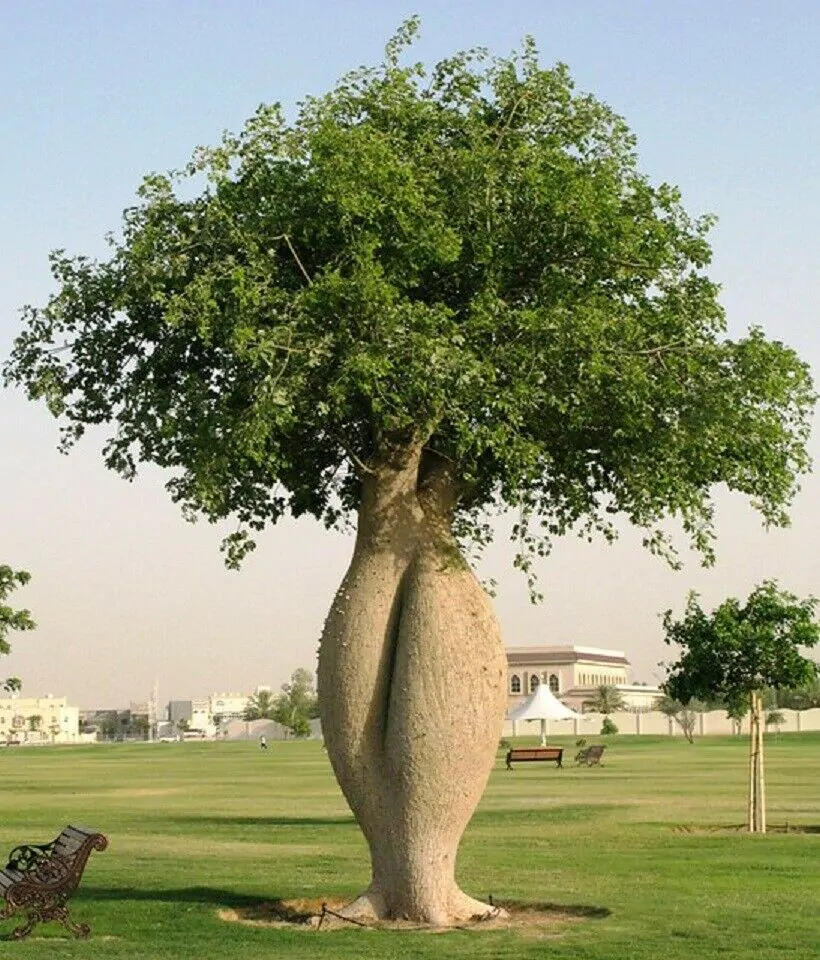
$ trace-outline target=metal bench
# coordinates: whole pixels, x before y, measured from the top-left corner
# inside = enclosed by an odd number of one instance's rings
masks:
[[[563,748],[551,747],[537,747],[533,748],[510,748],[506,755],[506,769],[512,770],[512,762],[547,761],[555,762],[558,767],[562,767],[562,762]]]
[[[108,846],[108,839],[102,834],[84,827],[68,825],[51,843],[40,845],[21,845],[12,850],[6,868],[0,871],[0,901],[6,904],[0,911],[0,921],[18,914],[25,914],[27,920],[11,932],[8,938],[16,940],[25,938],[39,922],[57,921],[80,938],[88,938],[91,928],[86,924],[76,924],[70,918],[66,904],[77,888],[92,850],[102,851]]]
[[[605,745],[592,745],[579,751],[576,757],[576,764],[589,766],[602,764],[602,756],[605,749]]]

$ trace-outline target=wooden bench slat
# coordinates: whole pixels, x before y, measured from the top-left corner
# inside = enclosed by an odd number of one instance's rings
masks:
[[[6,888],[22,879],[24,875],[20,871],[5,869],[0,872],[0,887]]]

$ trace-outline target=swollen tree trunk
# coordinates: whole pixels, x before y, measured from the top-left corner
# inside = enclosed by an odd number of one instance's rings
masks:
[[[499,628],[487,597],[460,554],[451,534],[450,521],[457,494],[454,480],[441,460],[413,448],[396,455],[364,478],[357,536],[351,564],[330,610],[321,641],[318,674],[321,720],[328,753],[338,780],[370,847],[372,878],[368,889],[345,910],[349,916],[408,919],[445,926],[487,911],[488,907],[462,893],[454,875],[458,843],[483,791],[495,757],[505,699],[505,659]]]

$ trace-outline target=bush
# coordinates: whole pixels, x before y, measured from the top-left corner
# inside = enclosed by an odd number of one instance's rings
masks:
[[[609,717],[605,717],[601,729],[601,735],[610,735],[619,733],[616,725]]]

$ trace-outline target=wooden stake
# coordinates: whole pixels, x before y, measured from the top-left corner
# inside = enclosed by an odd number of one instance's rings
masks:
[[[750,703],[749,758],[748,808],[747,815],[747,824],[749,832],[756,832],[756,826],[755,760],[754,713],[754,695],[751,693]]]
[[[762,696],[758,693],[757,697],[758,715],[758,730],[759,746],[758,769],[758,794],[760,811],[759,815],[758,830],[765,835],[767,826],[766,821],[765,773],[764,768],[764,728],[763,717]]]

